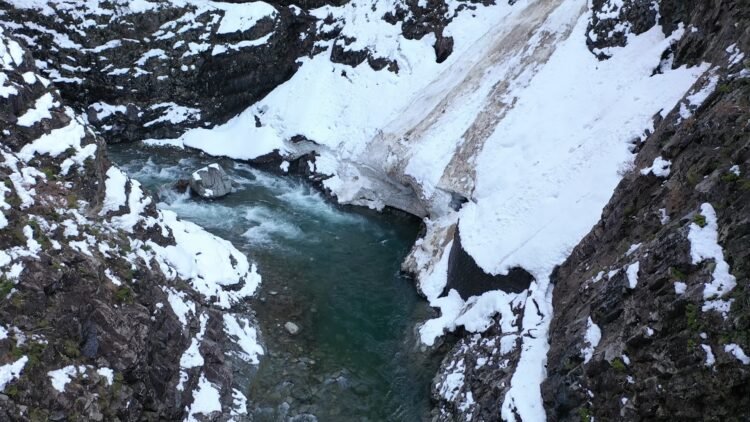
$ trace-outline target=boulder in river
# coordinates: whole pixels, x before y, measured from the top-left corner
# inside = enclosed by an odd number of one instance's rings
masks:
[[[190,188],[196,194],[202,197],[211,199],[225,196],[231,192],[232,188],[232,183],[230,178],[219,164],[214,163],[195,171],[192,175],[190,181]]]
[[[295,335],[300,331],[300,329],[298,325],[292,322],[286,322],[284,326],[285,328],[290,334]]]

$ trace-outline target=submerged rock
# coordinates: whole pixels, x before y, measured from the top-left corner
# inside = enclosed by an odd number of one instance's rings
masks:
[[[292,322],[286,322],[284,326],[287,331],[292,335],[295,335],[299,333],[300,329],[298,325]]]
[[[198,170],[192,174],[190,181],[190,187],[193,192],[201,197],[210,199],[222,197],[228,195],[232,189],[232,185],[231,180],[224,170],[217,164],[215,163]]]

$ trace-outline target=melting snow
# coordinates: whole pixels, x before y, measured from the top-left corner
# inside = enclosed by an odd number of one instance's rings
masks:
[[[640,266],[639,262],[635,262],[627,267],[626,271],[629,287],[630,289],[634,289],[637,285],[638,279],[638,275]]]
[[[750,358],[744,352],[739,345],[735,344],[728,344],[724,346],[724,351],[731,354],[740,361],[743,365],[750,365]]]
[[[711,367],[714,365],[715,361],[715,357],[712,350],[710,346],[705,344],[700,345],[704,351],[706,355],[706,359],[705,364],[706,366]]]
[[[198,414],[209,415],[214,412],[219,412],[222,410],[220,402],[220,394],[218,388],[207,380],[204,374],[201,374],[197,388],[193,392],[193,402],[189,409],[186,421],[191,422],[199,420],[194,416]]]
[[[3,391],[5,389],[6,385],[19,377],[21,372],[25,366],[28,360],[28,356],[23,356],[15,362],[3,365],[0,365],[0,391]]]
[[[652,173],[656,176],[665,178],[669,176],[671,168],[671,162],[662,158],[661,156],[655,158],[651,166],[641,170],[641,175],[646,175]]]

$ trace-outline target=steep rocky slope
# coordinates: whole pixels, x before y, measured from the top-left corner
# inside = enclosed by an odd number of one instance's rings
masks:
[[[157,211],[152,199],[107,160],[104,143],[72,108],[67,106],[54,85],[40,73],[31,54],[13,38],[0,29],[0,117],[3,127],[0,143],[0,367],[0,419],[5,420],[196,420],[208,415],[226,420],[245,411],[243,395],[233,388],[238,377],[246,376],[262,351],[255,341],[256,333],[249,320],[232,312],[244,308],[243,301],[255,291],[260,279],[245,257],[228,243],[176,218],[174,214]],[[211,254],[201,248],[210,244]]]

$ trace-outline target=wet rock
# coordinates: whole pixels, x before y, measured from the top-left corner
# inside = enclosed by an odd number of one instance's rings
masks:
[[[286,322],[284,326],[287,332],[288,332],[292,335],[297,335],[300,331],[300,327],[296,324],[292,322]]]
[[[179,179],[179,180],[175,182],[172,186],[172,187],[175,191],[179,193],[183,193],[187,192],[190,187],[190,181],[186,179]]]
[[[215,163],[198,170],[192,174],[190,181],[190,189],[198,196],[209,199],[219,198],[228,195],[232,190],[232,183],[231,179],[226,173],[218,164]]]

